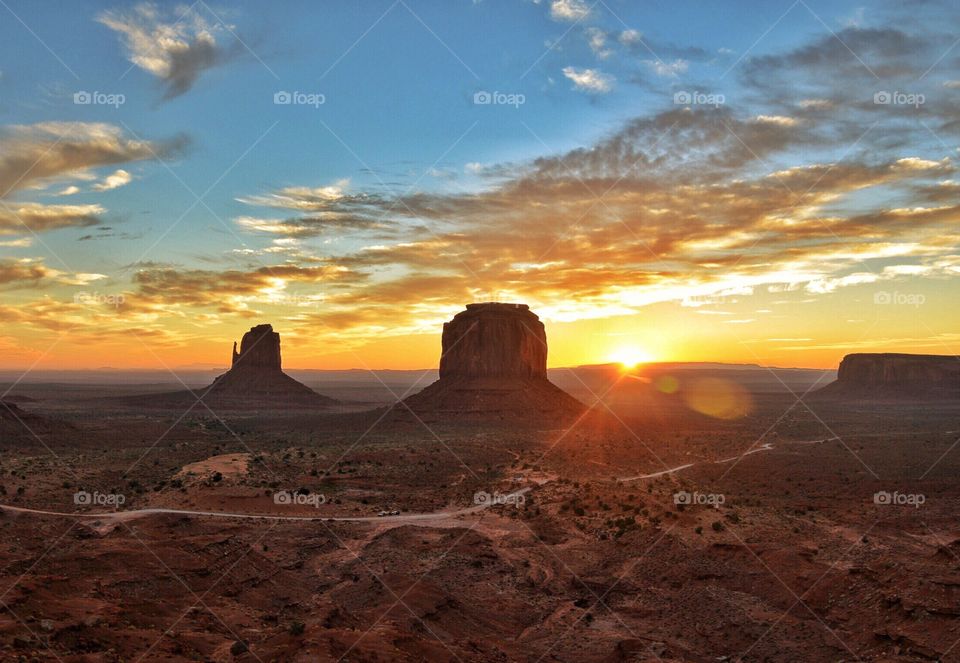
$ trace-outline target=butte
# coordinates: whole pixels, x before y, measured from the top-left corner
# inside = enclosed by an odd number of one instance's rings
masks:
[[[439,380],[394,407],[401,416],[408,409],[425,421],[452,422],[466,420],[495,421],[500,420],[513,423],[533,423],[554,422],[576,416],[584,411],[584,405],[547,379],[547,340],[543,322],[524,304],[490,303],[473,303],[443,326]]]
[[[238,347],[234,342],[231,368],[225,373],[217,377],[211,385],[202,389],[150,395],[131,396],[123,399],[126,403],[143,407],[176,408],[194,405],[198,399],[214,410],[220,409],[253,411],[261,409],[276,410],[324,408],[339,404],[336,400],[322,395],[284,373],[281,366],[280,335],[267,323],[250,328],[243,336]],[[204,409],[198,404],[199,411]]]
[[[319,394],[283,372],[281,364],[280,335],[268,324],[262,324],[253,327],[243,335],[238,348],[235,341],[232,356],[232,364],[230,370],[215,379],[213,383],[203,391],[201,397],[205,402],[229,405],[233,404],[242,405],[247,403],[281,409],[297,407],[326,406],[337,404],[335,400]]]

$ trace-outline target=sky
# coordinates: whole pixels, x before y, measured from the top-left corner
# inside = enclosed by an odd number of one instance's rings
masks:
[[[269,322],[281,333],[285,366],[300,368],[422,368],[438,365],[441,324],[472,301],[526,302],[546,323],[552,366],[600,363],[623,357],[655,361],[718,361],[833,368],[850,351],[888,351],[960,354],[958,160],[960,124],[960,14],[947,2],[699,2],[604,0],[445,0],[146,3],[3,0],[0,14],[0,369],[177,368],[228,364],[233,341],[252,325]]]

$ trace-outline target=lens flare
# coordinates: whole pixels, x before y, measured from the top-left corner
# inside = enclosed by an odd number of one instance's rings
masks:
[[[684,389],[684,397],[687,404],[691,409],[711,417],[727,420],[736,419],[746,416],[752,410],[753,402],[749,393],[741,386],[731,381],[717,378],[703,378],[694,381]]]

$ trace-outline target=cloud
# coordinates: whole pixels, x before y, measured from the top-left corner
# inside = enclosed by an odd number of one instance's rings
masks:
[[[573,82],[574,89],[594,94],[602,94],[610,92],[616,79],[612,76],[601,72],[595,69],[584,68],[582,69],[568,66],[563,69],[563,75]]]
[[[183,151],[189,140],[181,135],[165,141],[149,141],[127,137],[121,129],[110,124],[96,123],[45,122],[32,125],[11,125],[0,130],[0,234],[22,233],[25,225],[35,233],[69,227],[83,227],[97,224],[105,209],[98,204],[76,205],[46,205],[35,202],[10,203],[5,201],[15,194],[30,189],[43,189],[51,183],[69,178],[89,179],[95,176],[89,170],[102,166],[175,156]],[[129,175],[125,170],[118,170],[93,189],[101,191],[120,186]],[[74,195],[80,191],[79,186],[69,185],[54,195],[63,196]]]
[[[30,260],[14,260],[4,259],[0,261],[0,285],[5,286],[15,285],[22,286],[30,285],[34,286],[38,285],[40,281],[49,275],[49,271],[42,263],[38,263]]]
[[[36,233],[45,232],[68,227],[86,227],[98,224],[100,215],[104,213],[104,208],[97,204],[79,205],[43,205],[35,203],[24,203],[16,206],[0,206],[0,235],[20,234],[26,229]]]
[[[230,60],[236,49],[226,50],[216,41],[229,28],[218,21],[211,23],[191,7],[179,7],[176,14],[165,15],[156,4],[142,3],[127,11],[114,10],[101,13],[96,20],[120,34],[130,62],[158,78],[165,87],[163,98],[168,100],[184,94],[192,88],[203,73]]]
[[[678,59],[672,62],[665,62],[661,60],[648,60],[644,62],[656,75],[663,77],[678,77],[678,75],[686,72],[689,64],[686,60]]]
[[[0,286],[7,288],[36,288],[54,282],[67,285],[84,285],[107,278],[105,275],[88,273],[67,273],[47,267],[41,260],[29,258],[21,259],[0,259]]]
[[[90,168],[159,158],[164,159],[178,155],[188,146],[189,140],[183,135],[162,141],[151,141],[128,137],[121,128],[105,123],[59,122],[44,122],[31,125],[10,125],[0,130],[0,198],[51,179],[81,175]]]
[[[348,193],[349,180],[344,179],[329,185],[316,187],[294,186],[285,187],[270,193],[236,198],[239,202],[256,207],[285,210],[303,213],[299,216],[277,219],[248,216],[237,216],[234,220],[242,229],[290,237],[316,237],[329,230],[386,229],[389,225],[385,218],[382,197],[364,193],[354,194]]]
[[[249,205],[307,212],[315,212],[333,209],[338,202],[349,200],[356,202],[362,200],[364,196],[352,198],[343,192],[349,185],[349,180],[343,179],[330,185],[311,188],[300,186],[285,187],[273,193],[237,198],[238,201]]]
[[[312,186],[284,186],[236,199],[251,209],[234,222],[261,244],[230,255],[238,267],[221,270],[143,264],[133,278],[127,303],[117,313],[127,321],[201,319],[197,316],[254,316],[262,306],[281,305],[295,333],[350,344],[397,334],[431,332],[467,301],[492,298],[527,302],[549,322],[630,315],[661,302],[693,306],[774,292],[813,301],[824,295],[902,278],[949,279],[960,275],[960,189],[954,140],[942,145],[916,120],[876,108],[867,92],[878,83],[847,51],[819,39],[794,49],[744,60],[743,90],[718,107],[693,105],[644,109],[589,144],[521,162],[466,165],[472,189],[452,184],[396,196],[341,180]],[[869,46],[861,54],[876,71],[908,70],[917,58],[906,52],[916,41]],[[957,116],[952,104],[934,105],[932,96],[922,119],[942,124]],[[714,318],[745,326],[758,306]],[[45,300],[30,324],[45,325],[58,307]],[[767,94],[768,87],[795,80],[803,83],[783,96]],[[310,252],[310,237],[339,240],[348,234],[347,241],[322,241],[323,256]],[[270,267],[246,264],[256,254],[283,263]],[[936,80],[929,84],[949,101],[956,94]],[[569,68],[585,82],[601,72]],[[894,33],[875,31],[869,39],[882,39]],[[860,29],[851,37],[867,39]]]
[[[370,229],[378,227],[385,228],[387,223],[359,215],[351,214],[338,214],[331,213],[281,219],[266,219],[247,216],[241,216],[234,219],[238,226],[246,230],[298,238],[313,237],[319,236],[330,230]]]
[[[625,29],[616,36],[616,40],[631,54],[643,56],[647,58],[653,57],[658,62],[664,59],[675,58],[676,60],[706,62],[714,59],[714,54],[700,47],[694,46],[681,46],[668,42],[661,41],[641,33],[635,29]]]
[[[250,308],[253,303],[288,302],[293,298],[287,287],[308,286],[308,292],[302,296],[304,301],[321,300],[326,285],[351,276],[348,269],[331,265],[303,266],[283,264],[274,266],[264,266],[249,270],[232,270],[220,271],[191,269],[185,270],[168,267],[143,269],[136,272],[132,281],[138,290],[131,300],[141,306],[154,305],[181,307],[211,307],[222,313],[235,313],[252,312]]]
[[[909,271],[884,271],[884,260],[919,265],[909,273],[941,278],[949,274],[960,235],[955,226],[960,214],[950,177],[956,172],[952,159],[891,154],[809,162],[809,154],[833,155],[832,131],[816,122],[772,114],[762,117],[731,107],[713,109],[679,108],[633,119],[611,135],[589,146],[519,164],[494,166],[503,177],[497,184],[479,191],[454,193],[416,192],[396,199],[338,191],[321,197],[327,206],[333,197],[339,213],[380,217],[392,226],[409,229],[401,236],[371,239],[359,249],[325,257],[320,263],[347,269],[351,278],[326,292],[323,310],[308,314],[311,321],[331,325],[351,339],[367,334],[411,333],[425,320],[438,319],[464,301],[498,292],[498,297],[530,302],[550,321],[628,315],[654,303],[691,301],[775,289],[821,293],[868,282],[863,273],[882,279],[903,278]],[[846,209],[849,201],[866,189],[878,189],[874,207],[855,204],[856,214]],[[807,155],[807,162],[775,170],[771,164],[784,159],[797,164],[795,154]],[[260,227],[263,232],[296,236],[300,228]],[[911,206],[889,204],[903,195],[913,197]]]
[[[607,46],[607,33],[598,27],[588,27],[585,31],[589,45],[594,54],[600,59],[607,59],[614,52]]]
[[[552,0],[550,7],[551,16],[554,20],[563,21],[579,21],[587,18],[590,14],[590,7],[582,0]]]
[[[93,185],[93,190],[100,192],[112,190],[124,186],[133,180],[130,173],[122,169],[118,169],[113,173],[109,175],[101,182]]]

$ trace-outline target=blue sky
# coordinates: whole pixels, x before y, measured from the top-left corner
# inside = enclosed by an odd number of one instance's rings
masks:
[[[864,215],[886,220],[922,206],[930,240],[953,213],[933,210],[952,189],[957,130],[956,16],[947,3],[767,2],[650,2],[551,0],[253,3],[8,2],[0,11],[0,121],[9,190],[0,195],[12,220],[0,246],[9,269],[4,298],[17,305],[44,304],[48,312],[22,324],[7,343],[19,362],[43,352],[22,340],[40,329],[42,343],[71,319],[78,328],[132,325],[172,347],[231,335],[237,321],[265,315],[288,320],[308,357],[308,339],[324,333],[356,348],[392,332],[402,337],[424,333],[468,299],[488,293],[529,299],[557,324],[606,319],[628,320],[646,307],[671,303],[691,313],[693,297],[713,297],[744,321],[774,292],[791,292],[798,302],[848,289],[857,300],[872,298],[861,286],[913,278],[906,291],[921,293],[932,278],[952,281],[954,244],[913,239],[888,223],[853,259],[825,241],[853,236]],[[771,206],[751,228],[741,228],[739,207],[678,211],[679,200],[731,193],[744,180],[763,187],[774,178],[788,196],[814,190],[815,204],[790,212],[828,228],[842,218],[833,239],[803,231]],[[93,283],[99,293],[125,297],[125,321],[99,310],[58,308]],[[886,342],[926,347],[951,342],[942,313],[929,314],[934,332],[905,336],[892,320]],[[383,326],[370,322],[395,302],[414,311]],[[124,103],[74,103],[82,92],[117,95]],[[793,253],[760,250],[774,232]],[[276,104],[282,91],[323,104]],[[712,237],[680,246],[683,227]],[[44,163],[21,178],[14,170],[23,159]],[[753,241],[734,264],[737,232]],[[248,291],[223,287],[230,279],[250,280]],[[730,265],[735,279],[716,278],[716,265]],[[643,153],[642,170],[620,157]],[[193,294],[162,299],[187,283]],[[719,103],[683,103],[683,93]],[[499,93],[495,103],[476,103],[483,93]],[[280,266],[297,268],[281,276],[263,274]],[[899,94],[892,103],[875,102],[882,93]],[[798,337],[816,337],[817,321]],[[622,250],[603,250],[606,236]],[[723,239],[707,230],[727,226]],[[839,255],[836,271],[822,267]]]

